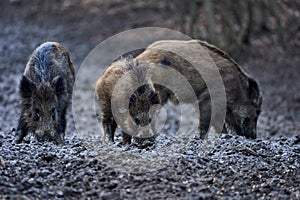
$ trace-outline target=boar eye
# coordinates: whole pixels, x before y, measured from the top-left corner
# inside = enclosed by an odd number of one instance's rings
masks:
[[[40,117],[40,110],[38,109],[34,109],[33,116],[33,120],[35,121],[39,121]]]
[[[55,120],[56,118],[56,112],[55,108],[52,108],[51,112],[52,114],[52,119]]]
[[[140,120],[138,118],[134,118],[135,123],[138,125],[140,124]]]

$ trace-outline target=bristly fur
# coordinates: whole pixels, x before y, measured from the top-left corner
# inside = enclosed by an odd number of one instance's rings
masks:
[[[126,71],[130,71],[132,75],[132,80],[135,84],[142,85],[143,85],[150,82],[149,78],[147,76],[147,72],[149,68],[149,65],[141,63],[140,63],[132,58],[134,57],[129,56],[119,61],[120,62],[125,66]]]
[[[42,103],[45,103],[50,100],[55,96],[54,91],[54,90],[49,84],[42,82],[39,86],[36,91],[36,97],[34,98],[38,99],[36,100]]]
[[[49,44],[51,45],[45,45],[38,48],[33,56],[34,61],[36,64],[36,76],[38,81],[39,79],[39,82],[45,81],[46,82],[50,82],[50,72],[51,66],[53,63],[53,57],[51,54],[57,50],[56,46],[53,44]]]

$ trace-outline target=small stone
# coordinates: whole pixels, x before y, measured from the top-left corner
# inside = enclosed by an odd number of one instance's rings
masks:
[[[58,189],[57,194],[59,197],[63,196],[64,192],[63,194],[63,191],[59,190]]]

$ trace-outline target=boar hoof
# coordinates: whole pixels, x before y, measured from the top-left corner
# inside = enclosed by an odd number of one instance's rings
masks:
[[[22,137],[18,136],[15,136],[15,138],[13,142],[16,144],[20,144],[22,141]]]
[[[54,140],[55,144],[58,144],[56,145],[61,144],[63,145],[65,142],[64,137],[61,135],[56,135]]]
[[[131,144],[131,142],[132,136],[124,132],[122,132],[122,143],[123,145],[130,144]]]
[[[13,142],[16,144],[20,144],[22,142],[23,138],[23,137],[22,133],[21,133],[17,131]]]

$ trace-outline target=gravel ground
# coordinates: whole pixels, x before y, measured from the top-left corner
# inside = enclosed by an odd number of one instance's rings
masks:
[[[156,2],[140,1],[131,5],[118,1],[108,4],[103,0],[91,7],[93,0],[79,6],[79,2],[64,0],[55,4],[24,1],[11,4],[7,1],[1,1],[0,5],[3,10],[0,14],[0,127],[0,199],[34,199],[57,198],[76,199],[80,198],[105,199],[178,199],[217,199],[221,198],[230,199],[300,199],[300,133],[300,86],[297,82],[300,76],[299,39],[300,19],[291,16],[286,22],[286,35],[282,44],[274,43],[272,32],[257,38],[253,38],[252,45],[238,55],[232,55],[259,83],[264,96],[263,110],[258,123],[258,139],[250,140],[229,134],[212,137],[206,141],[202,141],[191,131],[188,137],[173,140],[179,116],[178,109],[169,105],[167,126],[158,137],[155,146],[144,149],[140,149],[134,146],[121,147],[104,144],[100,141],[99,134],[87,132],[88,138],[82,141],[77,134],[70,113],[65,145],[57,146],[51,143],[39,143],[29,136],[22,144],[12,144],[14,133],[12,129],[17,127],[18,113],[18,84],[26,62],[30,54],[36,46],[45,41],[61,41],[69,50],[74,63],[77,69],[85,57],[96,45],[111,35],[136,27],[151,26],[177,28],[172,23],[172,13],[167,12],[161,3]],[[91,85],[86,85],[82,88],[91,88]],[[100,71],[106,66],[101,66]]]
[[[206,141],[204,142],[197,139],[191,140],[184,152],[176,156],[170,154],[173,158],[166,167],[156,170],[150,170],[146,172],[134,172],[137,170],[124,170],[116,169],[116,162],[113,166],[111,162],[104,162],[99,151],[90,151],[76,138],[68,139],[64,146],[58,147],[51,143],[24,143],[20,145],[11,145],[12,136],[7,136],[2,131],[0,137],[5,139],[1,147],[1,183],[0,187],[3,197],[32,198],[88,198],[86,197],[107,199],[118,198],[136,199],[197,198],[205,198],[255,199],[262,197],[284,199],[300,199],[299,182],[300,165],[299,161],[300,145],[300,136],[288,138],[283,137],[272,140],[258,139],[254,141],[248,140],[242,137],[230,135],[223,135],[214,141],[214,145]],[[129,159],[135,159],[134,156],[138,156],[137,152],[131,150]],[[150,160],[149,164],[158,162],[161,158]],[[140,163],[136,161],[136,168],[141,168]],[[116,150],[115,156],[119,155]],[[127,159],[123,157],[120,161]],[[114,155],[111,151],[109,155]]]

